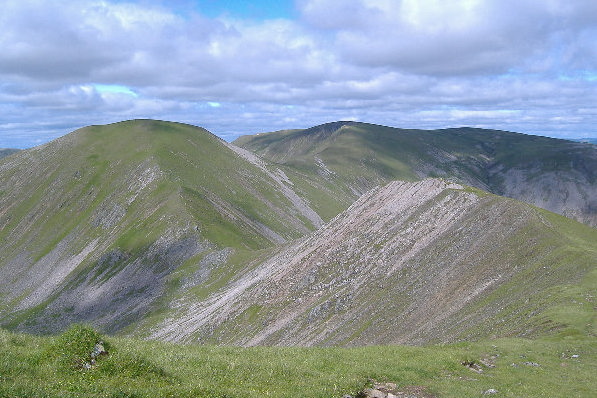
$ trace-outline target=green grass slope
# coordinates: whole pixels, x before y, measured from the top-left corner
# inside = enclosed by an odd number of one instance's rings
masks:
[[[310,178],[313,184],[328,185],[334,189],[338,198],[355,198],[375,186],[394,180],[412,181],[430,177],[445,178],[469,185],[500,195],[512,197],[578,220],[597,227],[597,147],[589,145],[556,139],[500,131],[469,128],[459,128],[440,130],[408,130],[355,122],[335,122],[303,130],[291,130],[240,137],[234,143],[272,161],[286,166]],[[313,194],[312,201],[317,203],[317,195]]]
[[[16,398],[23,397],[71,398],[80,397],[179,397],[248,398],[265,396],[319,398],[340,398],[348,394],[355,396],[365,388],[378,383],[390,387],[397,396],[422,397],[477,397],[492,389],[501,397],[591,397],[596,389],[597,345],[594,339],[567,338],[547,340],[502,339],[485,342],[421,347],[379,346],[352,348],[281,348],[259,347],[248,348],[184,345],[101,337],[86,328],[74,328],[59,336],[43,338],[10,333],[0,330],[0,396]],[[99,337],[108,348],[108,354],[99,357],[91,369],[82,368]]]
[[[145,120],[136,120],[104,126],[87,127],[43,146],[21,152],[0,161],[0,275],[0,323],[13,328],[41,332],[59,330],[74,321],[91,321],[113,332],[135,324],[152,312],[163,309],[182,292],[200,285],[204,288],[234,275],[235,269],[260,250],[302,235],[318,226],[318,216],[296,197],[292,187],[263,165],[249,162],[222,140],[201,128],[174,123]]]

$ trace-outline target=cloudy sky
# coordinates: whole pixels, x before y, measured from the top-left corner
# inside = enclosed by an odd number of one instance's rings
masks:
[[[310,126],[336,120],[355,120],[406,128],[484,127],[557,137],[597,137],[597,0],[257,0],[249,1],[233,0],[0,0],[0,147],[32,147],[84,126],[138,118],[173,120],[201,126],[228,140],[242,134]]]

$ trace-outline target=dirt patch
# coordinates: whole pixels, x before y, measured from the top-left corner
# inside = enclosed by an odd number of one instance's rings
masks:
[[[395,383],[387,382],[383,383],[372,381],[372,387],[363,389],[354,398],[436,398],[436,396],[427,390],[427,387],[423,386],[407,385],[409,386],[399,386]],[[348,396],[344,397],[348,398]]]

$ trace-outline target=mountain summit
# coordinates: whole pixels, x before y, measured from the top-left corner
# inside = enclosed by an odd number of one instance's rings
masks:
[[[0,282],[0,294],[3,298],[0,316],[4,323],[28,330],[53,331],[71,322],[90,321],[103,326],[110,331],[120,330],[151,312],[176,280],[187,280],[189,286],[207,278],[214,267],[237,262],[236,258],[299,237],[322,224],[322,220],[293,190],[284,174],[238,148],[232,147],[206,130],[181,124],[144,120],[138,120],[109,125],[84,128],[46,145],[18,153],[0,162],[0,238],[0,270],[5,277]]]

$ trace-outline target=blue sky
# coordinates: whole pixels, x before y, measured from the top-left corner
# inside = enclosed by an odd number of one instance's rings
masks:
[[[263,20],[274,18],[293,18],[295,14],[295,7],[293,1],[276,0],[259,0],[255,1],[237,0],[230,0],[226,1],[218,0],[197,0],[193,2],[193,8],[197,11],[207,16],[214,18],[228,15],[241,18],[246,18]]]
[[[202,126],[229,141],[242,134],[305,127],[336,120],[355,120],[406,128],[485,127],[564,138],[595,137],[597,133],[597,5],[594,0],[298,0],[294,1],[138,0],[4,0],[0,22],[0,147],[32,147],[84,126],[137,118],[171,120]]]

